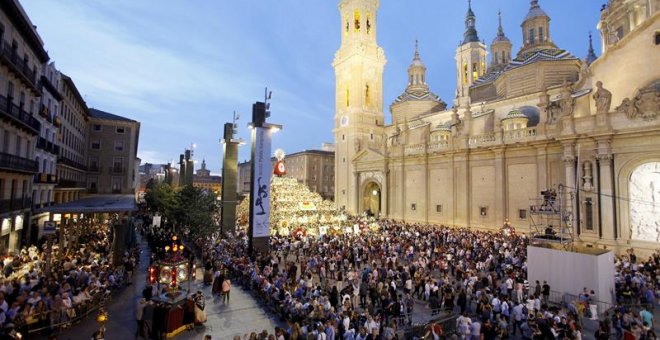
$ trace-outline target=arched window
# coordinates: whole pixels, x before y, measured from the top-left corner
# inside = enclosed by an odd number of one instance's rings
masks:
[[[535,33],[534,28],[530,28],[529,31],[529,37],[528,35],[529,44],[534,44],[535,40]]]
[[[463,82],[464,84],[468,84],[468,66],[465,62],[463,65]]]
[[[355,32],[359,32],[360,30],[360,13],[357,9],[354,13],[354,28]]]
[[[538,30],[538,38],[539,42],[543,42],[544,40],[544,36],[543,27],[539,27]]]

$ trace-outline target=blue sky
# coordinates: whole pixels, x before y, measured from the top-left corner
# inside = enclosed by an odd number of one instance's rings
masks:
[[[317,148],[324,142],[333,142],[334,78],[331,62],[340,42],[339,0],[240,0],[22,0],[23,6],[38,30],[52,59],[61,71],[72,77],[89,106],[135,119],[142,123],[138,156],[145,162],[157,163],[177,159],[184,149],[194,143],[196,160],[205,158],[210,170],[220,173],[222,124],[231,120],[233,111],[240,112],[239,137],[249,140],[247,124],[251,116],[251,103],[263,99],[264,86],[273,91],[270,121],[283,124],[285,129],[274,136],[273,149],[281,147],[288,153]],[[428,69],[427,80],[432,90],[448,103],[453,99],[455,84],[455,51],[463,33],[467,0],[381,0],[378,22],[378,40],[388,59],[384,76],[384,114],[389,121],[389,105],[403,90],[406,84],[406,70],[412,58],[415,39],[419,39],[421,56]],[[593,32],[595,53],[600,54],[600,37],[596,28],[600,7],[607,0],[540,0],[541,7],[551,16],[550,35],[556,44],[583,59],[587,52],[589,31]],[[529,0],[472,0],[479,36],[489,44],[497,32],[497,10],[502,10],[504,31],[513,43],[513,53],[520,49],[521,33],[520,25],[529,7]],[[249,158],[249,146],[242,146],[239,157],[241,161]]]

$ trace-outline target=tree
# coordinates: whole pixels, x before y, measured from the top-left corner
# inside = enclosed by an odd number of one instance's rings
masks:
[[[194,187],[188,185],[181,189],[177,194],[179,204],[174,215],[175,220],[181,225],[189,227],[191,235],[200,236],[207,236],[217,230],[217,220],[213,217],[217,214],[216,197],[213,192]]]
[[[151,210],[159,213],[163,216],[171,220],[173,217],[179,203],[177,194],[173,188],[167,183],[158,183],[156,180],[147,184],[147,188],[145,196],[145,201]]]

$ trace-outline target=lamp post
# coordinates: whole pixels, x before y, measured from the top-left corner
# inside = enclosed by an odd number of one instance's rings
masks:
[[[272,175],[270,154],[271,146],[271,134],[282,129],[281,125],[266,123],[266,118],[270,117],[269,104],[271,93],[266,89],[264,102],[257,102],[253,104],[252,117],[252,122],[250,123],[252,144],[251,153],[251,184],[250,197],[249,220],[248,253],[253,256],[255,250],[265,254],[269,249],[270,225],[270,180]]]

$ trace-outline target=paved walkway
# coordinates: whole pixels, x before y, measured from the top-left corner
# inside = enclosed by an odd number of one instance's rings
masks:
[[[238,287],[233,287],[230,296],[230,300],[227,304],[223,304],[220,299],[211,297],[211,287],[200,284],[196,284],[196,290],[202,290],[207,299],[206,305],[207,321],[203,327],[198,327],[191,331],[185,332],[176,337],[178,339],[202,339],[204,334],[211,334],[214,339],[231,339],[237,335],[242,336],[249,332],[265,330],[273,334],[275,326],[284,327],[284,324],[274,317],[265,312],[250,293]]]
[[[181,333],[174,339],[190,339],[201,340],[205,334],[211,334],[214,339],[231,339],[236,335],[242,335],[254,331],[266,330],[271,334],[276,326],[285,326],[273,317],[268,315],[252,296],[238,287],[233,287],[229,303],[225,305],[217,298],[211,297],[211,286],[205,286],[201,283],[193,283],[191,291],[202,290],[207,299],[206,310],[208,319],[205,325],[197,327],[193,330]],[[109,320],[106,325],[106,339],[134,339],[137,326],[135,319],[136,303],[141,297],[142,291],[146,284],[146,275],[149,263],[150,252],[147,242],[138,236],[139,247],[142,251],[139,265],[134,276],[134,284],[113,297],[106,309],[110,315]],[[94,313],[80,323],[64,331],[58,335],[58,340],[88,340],[99,327],[95,320],[96,313]]]

